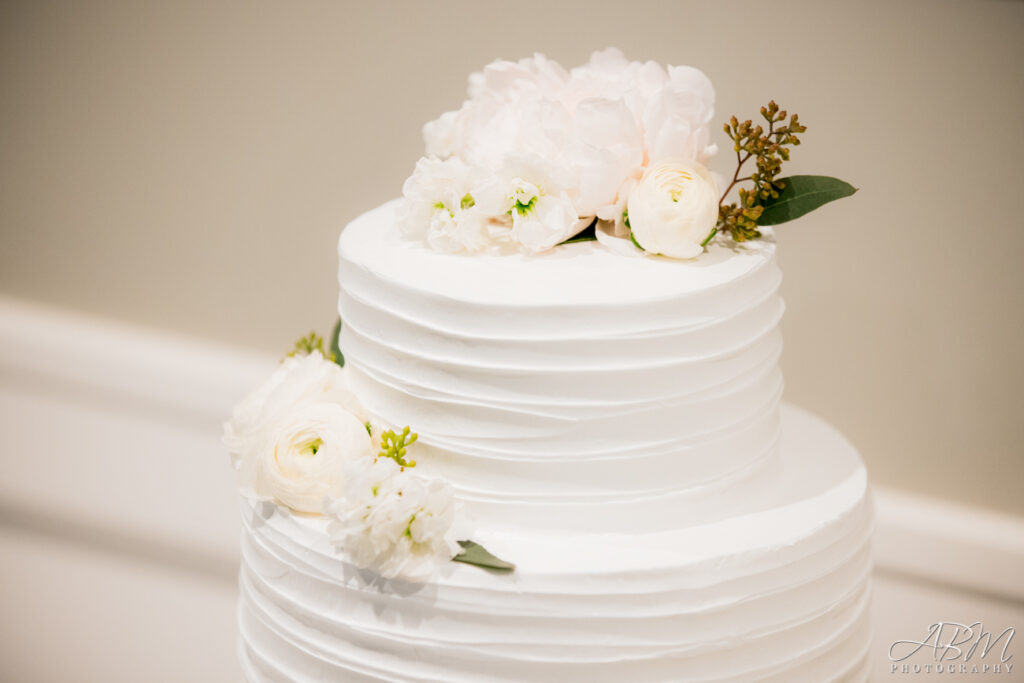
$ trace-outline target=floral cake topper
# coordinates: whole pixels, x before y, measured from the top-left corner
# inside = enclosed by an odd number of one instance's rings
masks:
[[[625,240],[641,252],[685,259],[699,256],[718,234],[739,242],[760,237],[759,226],[783,223],[857,190],[843,181],[824,176],[780,176],[781,167],[806,127],[772,102],[761,110],[764,126],[733,118],[724,126],[737,158],[737,168],[729,183],[711,173],[705,165],[718,149],[711,139],[715,95],[710,80],[697,68],[627,61],[619,50],[612,48],[594,53],[588,63],[568,71],[542,54],[516,62],[496,61],[470,76],[467,101],[424,127],[426,151],[403,186],[404,201],[400,219],[403,232],[442,252],[474,252],[509,247],[537,253],[567,242]],[[738,202],[725,201],[734,186],[740,186]]]

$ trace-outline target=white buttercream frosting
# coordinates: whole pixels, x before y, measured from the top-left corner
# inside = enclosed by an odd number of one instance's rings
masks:
[[[475,524],[472,538],[518,567],[506,576],[451,562],[426,584],[402,583],[347,565],[330,540],[325,521],[298,516],[268,504],[244,502],[240,657],[249,680],[494,681],[866,680],[871,509],[863,466],[854,449],[831,428],[802,411],[781,404],[779,272],[770,233],[761,241],[730,247],[714,244],[699,260],[682,262],[650,257],[626,258],[595,242],[560,246],[537,257],[520,253],[446,254],[403,237],[391,202],[350,223],[339,243],[343,351],[351,385],[375,422],[418,431],[417,470],[450,481],[462,516]]]

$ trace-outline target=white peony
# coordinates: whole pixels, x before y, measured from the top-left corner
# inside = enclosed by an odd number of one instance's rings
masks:
[[[454,154],[455,140],[455,129],[458,112],[447,112],[437,119],[424,125],[423,132],[427,156],[444,159]]]
[[[571,172],[571,180],[566,183],[574,198],[574,203],[579,216],[593,217],[600,207],[613,203],[624,180],[643,164],[645,156],[642,131],[623,99],[589,98],[578,103],[561,162]]]
[[[572,69],[566,88],[566,101],[577,102],[590,98],[622,99],[637,119],[641,121],[650,101],[664,86],[668,79],[668,75],[662,66],[652,61],[643,62],[629,62],[618,48],[608,48],[593,53],[587,64]]]
[[[224,427],[223,440],[239,473],[240,490],[248,497],[260,500],[272,500],[298,511],[316,513],[321,512],[323,496],[339,491],[344,481],[344,469],[346,461],[372,453],[372,443],[365,427],[367,417],[363,408],[348,387],[343,370],[317,352],[304,356],[287,358],[265,384],[246,397],[234,410],[232,418]]]
[[[569,75],[561,65],[539,53],[535,53],[533,57],[521,59],[515,62],[504,60],[497,60],[484,67],[483,72],[470,74],[468,93],[471,99],[491,97],[507,100],[517,98],[525,92],[542,94],[553,98],[560,95],[568,79]]]
[[[448,112],[423,127],[427,156],[404,187],[408,206],[403,222],[408,232],[420,236],[435,249],[476,251],[507,240],[529,252],[544,251],[575,235],[595,218],[613,221],[622,233],[621,211],[637,179],[649,165],[669,158],[704,163],[717,149],[709,143],[715,93],[705,74],[691,67],[663,67],[653,62],[630,62],[615,48],[593,53],[588,63],[569,72],[540,54],[517,62],[496,61],[470,77],[467,99],[457,111]]]
[[[623,182],[618,190],[614,199],[611,203],[597,208],[596,215],[599,220],[612,224],[613,234],[617,237],[623,238],[629,236],[629,230],[625,225],[625,219],[629,196],[640,180],[643,174],[643,168],[637,167]]]
[[[644,111],[645,146],[650,160],[656,162],[670,158],[695,160],[703,164],[717,151],[717,146],[709,143],[710,136],[709,125],[714,115],[715,92],[710,81],[699,69],[687,66],[669,67],[669,79],[662,88],[649,99]]]
[[[440,564],[447,562],[461,550],[451,531],[455,516],[454,494],[451,486],[443,481],[423,478],[401,468],[391,458],[362,458],[351,464],[344,495],[328,503],[327,513],[334,518],[329,528],[332,540],[342,548],[357,567],[374,570],[387,578],[422,580],[433,574]]]
[[[703,252],[703,244],[717,223],[719,202],[718,189],[710,172],[698,162],[681,159],[664,161],[649,167],[640,183],[633,188],[628,199],[628,216],[633,238],[646,252],[680,258],[693,258]]]

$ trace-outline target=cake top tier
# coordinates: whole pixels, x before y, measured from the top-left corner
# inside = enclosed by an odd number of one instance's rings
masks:
[[[742,244],[712,243],[701,259],[677,260],[642,255],[632,247],[592,241],[561,245],[537,255],[514,250],[492,251],[471,255],[435,251],[421,241],[403,234],[400,201],[395,200],[358,217],[342,233],[338,247],[343,277],[348,269],[366,270],[378,281],[385,281],[411,292],[494,307],[547,306],[641,305],[703,293],[728,285],[737,285],[774,262],[775,244],[769,232],[762,239]],[[751,290],[751,297],[761,292]]]

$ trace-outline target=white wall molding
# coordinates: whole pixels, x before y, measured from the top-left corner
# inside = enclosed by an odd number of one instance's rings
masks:
[[[877,522],[874,544],[876,570],[901,575],[919,581],[925,581],[1001,599],[1024,603],[1024,519],[976,507],[875,486]]]
[[[238,565],[238,521],[234,474],[219,440],[220,427],[235,402],[274,368],[276,359],[19,301],[0,297],[0,433],[4,433],[4,476],[0,478],[0,521],[41,531],[50,529],[67,540],[72,533],[84,544],[100,539],[117,539],[99,550],[137,551],[140,557],[159,557],[158,546],[183,557],[192,554],[194,566],[218,569]]]
[[[273,358],[0,297],[0,425],[5,436],[4,477],[0,479],[0,521],[31,527],[41,532],[59,527],[61,518],[75,522],[67,528],[90,531],[79,534],[84,542],[106,529],[126,549],[137,538],[141,554],[158,555],[154,544],[197,555],[196,567],[216,568],[218,574],[237,563],[237,515],[233,474],[219,441],[220,425],[236,401],[267,376],[277,361]],[[1016,602],[1024,602],[1024,519],[889,489],[875,488],[878,515],[875,554],[878,571]]]

